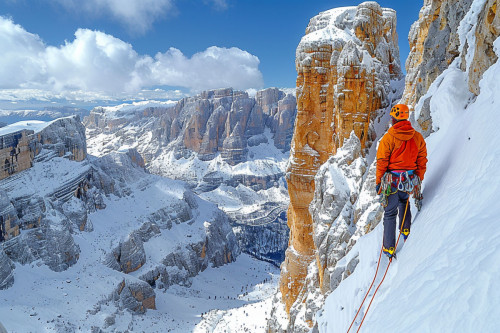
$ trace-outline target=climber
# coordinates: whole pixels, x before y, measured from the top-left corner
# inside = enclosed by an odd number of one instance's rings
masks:
[[[420,210],[422,197],[420,187],[426,171],[427,157],[426,144],[421,134],[414,129],[409,120],[409,109],[407,105],[397,104],[390,111],[393,125],[381,139],[377,152],[376,187],[377,194],[381,194],[381,202],[384,207],[384,227],[383,252],[391,259],[395,253],[395,237],[396,217],[399,209],[399,229],[405,241],[410,233],[411,219],[411,211],[408,206],[409,195],[413,194],[416,206]]]

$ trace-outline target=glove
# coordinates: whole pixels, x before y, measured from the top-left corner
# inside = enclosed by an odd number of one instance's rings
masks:
[[[418,211],[420,211],[422,206],[422,200],[420,199],[416,199],[414,200],[415,204],[415,205]]]
[[[376,193],[379,194],[380,194],[381,184],[377,184],[376,187]]]

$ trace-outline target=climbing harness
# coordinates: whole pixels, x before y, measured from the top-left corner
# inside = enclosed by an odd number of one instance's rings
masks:
[[[393,194],[397,193],[399,191],[405,192],[412,195],[414,199],[415,205],[419,212],[422,205],[422,201],[423,197],[421,193],[421,181],[419,177],[415,174],[413,170],[409,170],[407,171],[389,171],[384,174],[381,180],[381,189],[380,194],[379,201],[384,208],[388,206],[388,197]]]
[[[375,275],[370,286],[367,291],[363,300],[354,318],[351,323],[347,332],[348,333],[352,327],[367,297],[375,282],[378,272],[383,250],[383,246],[382,246],[379,257],[376,270]],[[364,314],[360,324],[357,329],[356,333],[358,333],[364,321],[372,303],[380,287],[384,281],[389,268],[392,262],[393,258],[389,258],[389,264],[388,264],[382,279],[379,283]],[[406,216],[409,201],[409,197],[408,197],[402,222],[401,221],[400,231],[395,246],[396,250],[401,236],[404,232],[403,228]]]

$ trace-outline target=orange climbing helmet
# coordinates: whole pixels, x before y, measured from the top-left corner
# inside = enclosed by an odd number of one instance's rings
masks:
[[[390,112],[390,114],[394,119],[399,120],[407,120],[409,117],[409,109],[407,105],[403,104],[397,104],[393,106]]]

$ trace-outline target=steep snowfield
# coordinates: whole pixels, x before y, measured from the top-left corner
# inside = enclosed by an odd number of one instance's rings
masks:
[[[398,259],[391,264],[387,275],[367,315],[360,332],[498,332],[500,321],[498,305],[500,301],[500,229],[499,223],[500,207],[497,197],[500,193],[497,171],[500,160],[500,137],[497,132],[500,121],[500,62],[487,69],[480,84],[481,92],[475,101],[467,89],[467,75],[459,70],[455,62],[436,80],[429,90],[428,95],[433,95],[431,108],[435,132],[427,140],[429,162],[423,190],[423,207],[420,213],[411,205],[414,218],[410,237],[398,253]],[[381,223],[373,232],[360,239],[351,251],[343,260],[347,262],[358,254],[360,261],[354,273],[349,277],[327,298],[324,308],[317,315],[319,332],[346,332],[373,278],[381,245],[383,227]],[[370,301],[369,296],[351,331],[355,333]],[[386,258],[382,260],[377,282],[381,279],[388,262]],[[500,38],[495,43],[495,52],[500,56]]]

